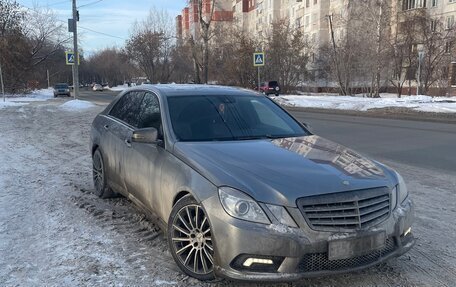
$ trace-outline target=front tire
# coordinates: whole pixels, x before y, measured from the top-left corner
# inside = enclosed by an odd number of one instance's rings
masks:
[[[107,180],[105,171],[105,167],[103,157],[100,149],[96,149],[94,153],[92,158],[93,164],[93,179],[95,190],[95,194],[101,198],[106,198],[113,197],[114,194],[107,184]]]
[[[168,230],[167,234],[169,247],[172,255],[176,263],[183,272],[188,275],[202,281],[209,281],[215,279],[214,268],[214,258],[213,260],[214,251],[212,235],[212,230],[206,214],[202,207],[196,201],[192,196],[185,196],[176,203],[172,210],[168,223]]]

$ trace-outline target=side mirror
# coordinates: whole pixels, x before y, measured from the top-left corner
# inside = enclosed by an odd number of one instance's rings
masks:
[[[158,132],[156,128],[150,127],[151,128],[146,128],[140,129],[133,131],[132,138],[131,137],[132,142],[143,143],[157,144],[159,142],[158,139]]]

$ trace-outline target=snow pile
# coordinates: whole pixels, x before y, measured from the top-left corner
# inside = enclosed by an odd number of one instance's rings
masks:
[[[114,91],[122,91],[128,88],[128,85],[126,84],[122,84],[124,85],[119,85],[114,87],[108,88],[109,90]]]
[[[88,101],[76,100],[71,100],[59,106],[61,108],[68,111],[74,111],[83,110],[95,107],[96,106],[92,103]]]
[[[382,94],[380,98],[369,98],[357,96],[336,96],[324,94],[313,94],[309,96],[287,95],[272,98],[282,105],[293,107],[301,107],[327,109],[350,110],[366,111],[371,109],[396,107],[397,108],[407,108],[419,111],[446,113],[456,113],[456,98],[446,97],[433,98],[428,96],[414,96],[399,98],[392,96],[392,94]]]

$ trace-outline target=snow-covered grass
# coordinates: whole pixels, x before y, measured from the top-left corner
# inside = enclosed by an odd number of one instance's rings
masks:
[[[393,94],[382,94],[380,98],[368,98],[357,95],[358,96],[337,96],[325,94],[311,94],[309,95],[285,95],[277,97],[273,97],[274,100],[281,104],[286,106],[328,109],[349,110],[366,111],[371,109],[386,108],[406,108],[418,111],[441,113],[456,113],[456,98],[446,97],[437,97],[433,98],[428,96],[414,96],[398,98]]]
[[[0,101],[0,109],[1,109],[9,107],[13,107],[26,105],[28,103],[20,103],[8,101],[3,102],[2,98]]]
[[[74,111],[83,110],[95,107],[96,106],[92,103],[88,101],[78,100],[70,100],[59,106],[61,108],[68,111]]]
[[[3,95],[0,95],[0,109],[8,107],[19,106],[27,105],[29,102],[44,101],[49,100],[47,99],[53,98],[53,88],[49,88],[47,89],[36,90],[28,94],[21,94],[17,95],[7,94],[5,96],[5,101],[3,101]]]

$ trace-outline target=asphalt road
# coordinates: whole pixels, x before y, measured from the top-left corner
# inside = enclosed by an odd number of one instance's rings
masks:
[[[341,115],[335,115],[324,113],[314,113],[302,111],[292,111],[293,115],[300,121],[309,124],[314,133],[344,145],[377,160],[386,160],[432,170],[456,174],[456,124],[450,124],[411,120],[399,120]],[[118,92],[105,91],[101,92],[82,91],[80,99],[87,100],[97,103],[109,103]]]
[[[450,124],[410,120],[393,120],[389,119],[325,114],[293,111],[293,115],[300,121],[310,124],[312,131],[317,134],[347,146],[378,160],[387,160],[423,168],[444,171],[456,174],[456,124]]]
[[[109,91],[111,90],[98,91],[96,92],[85,88],[80,90],[80,94],[78,98],[81,100],[87,100],[93,102],[97,104],[106,104],[111,102],[119,92]]]

